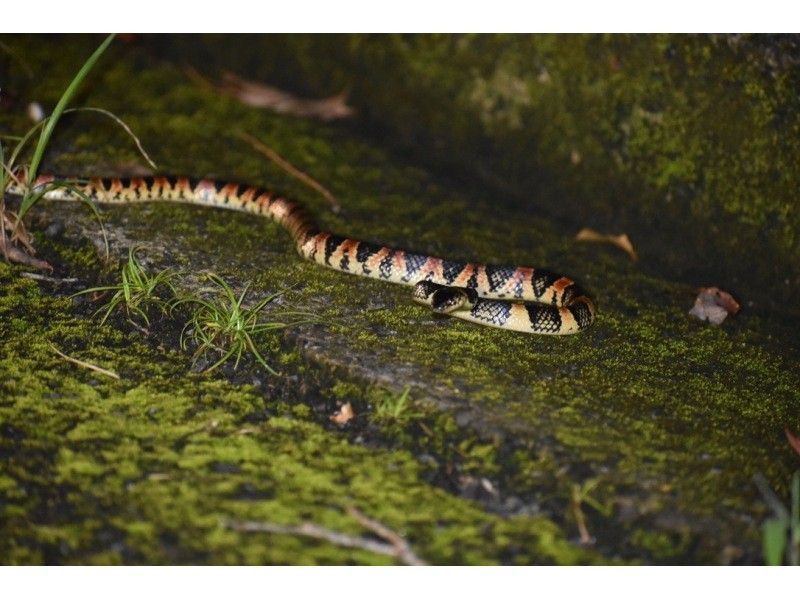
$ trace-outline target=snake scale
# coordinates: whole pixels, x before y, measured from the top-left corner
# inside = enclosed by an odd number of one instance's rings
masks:
[[[73,200],[78,198],[68,187],[52,184],[68,181],[88,198],[99,203],[115,204],[145,201],[171,201],[238,210],[270,218],[278,223],[292,235],[298,253],[305,259],[339,271],[414,287],[413,300],[428,305],[433,311],[487,326],[535,334],[566,335],[584,330],[594,321],[596,310],[592,301],[571,279],[540,269],[453,261],[340,236],[319,229],[305,209],[299,204],[271,191],[251,186],[182,177],[93,178],[81,180],[43,175],[38,177],[32,187],[51,185],[44,197],[54,200]],[[23,173],[8,192],[20,194],[26,189],[26,181]]]

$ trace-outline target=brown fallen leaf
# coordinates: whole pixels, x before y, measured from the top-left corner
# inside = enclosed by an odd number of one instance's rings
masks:
[[[356,416],[350,403],[351,402],[347,402],[342,405],[337,413],[331,416],[330,415],[330,420],[338,425],[342,426],[346,424]]]
[[[800,438],[791,433],[787,427],[784,431],[788,441],[791,447],[800,455]]]
[[[25,265],[40,270],[52,271],[53,267],[47,262],[33,257],[12,245],[8,245],[3,249],[4,257],[11,263],[15,263]]]
[[[693,307],[689,312],[690,315],[702,321],[707,321],[714,325],[719,325],[725,320],[727,316],[735,314],[739,311],[740,307],[730,294],[715,287],[710,287],[706,288],[700,288]]]
[[[314,99],[300,98],[277,88],[245,80],[230,72],[226,72],[223,76],[224,84],[222,89],[235,97],[244,104],[256,107],[269,109],[282,114],[291,114],[297,116],[315,118],[327,121],[352,117],[355,113],[354,109],[346,104],[348,92],[343,91],[333,96],[318,100]]]
[[[616,246],[626,252],[633,261],[638,261],[638,255],[634,247],[627,234],[614,235],[610,234],[604,234],[590,228],[583,228],[577,234],[575,239],[579,241],[598,242],[608,243]]]
[[[22,222],[18,221],[17,215],[9,210],[1,209],[0,214],[0,256],[9,262],[26,265],[36,269],[53,271],[52,266],[45,261],[32,257],[35,253],[30,235],[26,230]]]
[[[2,212],[2,221],[0,225],[3,234],[2,238],[2,242],[9,240],[13,243],[18,243],[22,244],[25,250],[33,255],[35,252],[32,243],[32,239],[23,222],[19,220],[18,215],[10,210],[4,209]],[[6,238],[6,231],[12,235]]]

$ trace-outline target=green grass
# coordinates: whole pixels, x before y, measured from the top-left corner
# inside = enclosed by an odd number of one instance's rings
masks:
[[[234,357],[234,369],[237,368],[243,355],[249,353],[266,369],[273,374],[278,374],[267,362],[256,346],[254,337],[304,323],[319,321],[312,314],[296,311],[281,311],[281,316],[293,318],[290,322],[270,321],[261,321],[261,315],[264,309],[282,295],[283,291],[270,294],[251,307],[245,307],[244,301],[249,289],[248,284],[238,297],[228,283],[215,274],[209,273],[206,278],[214,285],[208,298],[193,295],[177,300],[173,307],[184,305],[195,305],[191,317],[184,327],[181,337],[181,346],[185,350],[191,341],[197,347],[194,353],[195,362],[208,353],[221,355],[207,370],[212,371]]]
[[[411,409],[410,390],[410,386],[406,386],[401,394],[385,397],[376,403],[373,419],[377,422],[384,423],[405,423],[417,416],[416,412]]]
[[[18,212],[9,218],[15,221],[14,230],[7,241],[5,229],[0,230],[3,252],[6,257],[6,242],[13,242],[15,236],[26,236],[23,230],[19,230],[24,217],[30,209],[44,197],[47,192],[59,187],[68,187],[73,194],[91,207],[100,223],[100,215],[93,203],[72,184],[60,182],[34,187],[29,184],[37,179],[38,170],[54,129],[80,85],[113,40],[115,34],[110,34],[84,63],[61,96],[51,115],[33,126],[21,137],[7,160],[1,142],[0,146],[0,204],[0,214],[5,215],[5,191],[12,186],[16,189],[23,189],[22,198]],[[33,151],[30,163],[24,170],[28,184],[20,186],[17,164],[24,148],[37,131],[41,131]],[[108,256],[108,244],[103,230],[103,236],[106,243],[106,253]]]
[[[139,261],[136,254],[139,248],[134,247],[129,250],[128,259],[120,274],[120,282],[112,285],[88,288],[74,295],[113,292],[111,299],[94,314],[103,314],[101,325],[117,310],[124,310],[131,324],[138,325],[132,317],[139,317],[148,328],[151,324],[149,314],[154,311],[165,316],[178,295],[173,282],[179,274],[169,270],[164,270],[152,275],[148,274]]]
[[[114,38],[114,33],[106,37],[106,38],[81,67],[60,98],[50,117],[43,120],[43,125],[40,136],[34,151],[29,168],[29,180],[35,180],[42,159],[50,138],[57,123],[82,82],[111,43]],[[20,211],[20,217],[23,217],[29,206],[23,201]]]
[[[1,142],[0,145],[0,213],[9,214],[9,219],[15,223],[13,232],[7,241],[5,229],[0,231],[3,250],[6,242],[13,241],[15,237],[28,236],[20,226],[26,214],[49,192],[61,188],[66,188],[72,196],[89,206],[100,224],[106,251],[106,259],[109,254],[108,243],[100,215],[93,201],[75,185],[75,181],[58,181],[36,186],[32,185],[39,173],[39,168],[56,125],[64,114],[80,111],[98,113],[115,121],[133,140],[142,156],[153,169],[158,168],[144,149],[140,141],[127,124],[115,114],[101,108],[91,107],[67,108],[80,85],[113,40],[115,34],[110,34],[85,62],[62,94],[51,115],[32,126],[22,137],[6,136],[12,139],[17,139],[17,144],[7,159]],[[5,193],[11,189],[22,196],[18,211],[14,214],[8,213],[5,208]],[[19,161],[27,145],[38,131],[39,135],[28,165],[20,165]],[[24,173],[25,185],[20,179]]]
[[[31,137],[40,130],[39,138],[34,148],[30,163],[27,169],[27,181],[33,181],[37,178],[39,168],[53,132],[57,124],[80,85],[113,40],[115,34],[110,34],[86,61],[64,91],[51,115],[29,129],[19,142],[10,157],[8,163],[3,162],[4,166],[3,171],[0,175],[0,187],[6,188],[6,175],[13,175],[14,169],[20,154]],[[21,220],[25,215],[44,195],[50,187],[44,186],[40,188],[28,188],[21,203],[18,215]]]
[[[773,517],[765,521],[762,528],[763,552],[764,560],[767,565],[777,565],[786,564],[796,566],[800,565],[800,471],[793,473],[791,488],[790,506],[787,510],[780,500],[766,485],[765,481],[757,479],[757,483],[761,492],[773,511]]]
[[[205,277],[214,285],[204,293],[180,292],[177,286],[183,274],[168,269],[152,274],[147,272],[137,257],[138,247],[129,250],[127,263],[121,268],[119,281],[113,284],[85,289],[72,296],[94,293],[113,293],[108,301],[95,312],[95,316],[102,315],[101,326],[113,313],[123,311],[126,315],[129,323],[135,327],[148,333],[153,314],[176,316],[185,306],[190,309],[180,337],[181,348],[187,350],[190,344],[195,345],[194,356],[195,363],[208,354],[218,354],[218,358],[206,371],[212,371],[231,359],[235,359],[234,366],[235,370],[244,355],[249,354],[271,373],[278,374],[268,363],[257,346],[256,336],[300,324],[319,321],[314,315],[306,312],[281,310],[279,316],[291,318],[289,322],[275,321],[263,321],[262,312],[284,292],[273,292],[251,307],[245,306],[244,301],[248,293],[249,285],[237,296],[229,284],[217,274],[209,273]]]

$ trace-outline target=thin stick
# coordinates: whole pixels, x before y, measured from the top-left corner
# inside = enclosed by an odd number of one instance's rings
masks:
[[[341,206],[332,193],[308,175],[295,167],[269,147],[253,136],[243,131],[238,131],[238,135],[255,149],[263,154],[290,174],[318,192],[328,201],[331,206],[333,212],[338,214],[341,210]]]
[[[578,529],[580,537],[580,543],[583,545],[590,545],[594,543],[594,539],[589,532],[586,522],[586,518],[581,508],[582,499],[580,493],[580,487],[575,483],[572,488],[572,497],[571,504]]]
[[[381,523],[368,517],[358,509],[352,506],[348,506],[346,511],[362,525],[372,531],[377,535],[387,541],[395,548],[397,557],[405,564],[413,566],[420,566],[428,564],[418,557],[406,540],[398,534]]]
[[[116,373],[110,370],[102,368],[93,364],[73,358],[61,352],[54,345],[50,345],[54,352],[67,361],[110,377],[119,380],[120,376]]]
[[[78,281],[78,278],[59,278],[51,277],[35,273],[29,272],[21,272],[20,276],[34,280],[59,284],[73,283]]]
[[[296,526],[287,526],[269,522],[249,521],[229,521],[224,524],[229,529],[244,532],[259,532],[303,536],[326,541],[339,546],[362,549],[377,554],[399,558],[396,548],[390,544],[362,538],[327,529],[312,523],[306,523]]]

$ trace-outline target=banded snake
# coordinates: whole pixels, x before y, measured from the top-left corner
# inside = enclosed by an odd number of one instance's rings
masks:
[[[414,300],[429,306],[433,311],[483,325],[534,334],[565,335],[585,330],[594,321],[596,309],[591,299],[569,278],[544,270],[518,266],[501,266],[449,260],[340,236],[319,229],[301,205],[278,194],[252,186],[168,176],[122,178],[93,178],[83,181],[44,175],[37,177],[33,187],[67,181],[94,202],[113,204],[147,201],[171,201],[238,210],[270,218],[290,232],[300,257],[339,271],[412,286]],[[53,186],[43,197],[53,200],[76,200],[69,186]],[[27,188],[24,173],[20,173],[7,192],[21,194]]]

